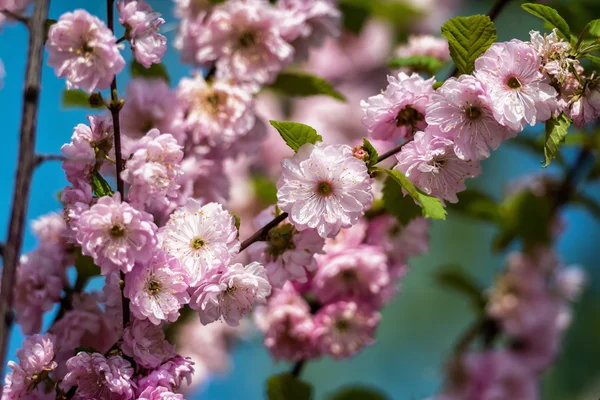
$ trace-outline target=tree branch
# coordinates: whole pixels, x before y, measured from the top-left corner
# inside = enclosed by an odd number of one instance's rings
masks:
[[[48,14],[49,0],[36,0],[30,27],[29,49],[26,69],[23,102],[23,109],[21,123],[18,165],[7,241],[4,251],[4,263],[0,293],[0,376],[3,376],[8,341],[13,321],[12,309],[14,298],[14,289],[19,255],[21,251],[24,229],[24,223],[26,215],[32,177],[35,166],[35,145],[42,63],[45,32],[45,22]]]
[[[61,154],[37,154],[35,158],[35,167],[37,167],[43,163],[47,161],[59,161],[63,162],[63,161],[67,160],[67,157]]]
[[[288,213],[282,213],[276,217],[268,223],[263,227],[257,231],[242,243],[240,247],[240,252],[244,250],[252,244],[257,241],[264,240],[271,229],[273,228],[288,217]]]

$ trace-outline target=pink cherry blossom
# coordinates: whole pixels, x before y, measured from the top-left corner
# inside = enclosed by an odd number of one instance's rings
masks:
[[[21,14],[25,12],[28,6],[33,0],[0,0],[0,10],[6,10],[11,12],[15,14]],[[13,19],[3,13],[0,13],[0,29],[5,20],[12,21]]]
[[[212,8],[213,4],[212,0],[175,0],[175,15],[181,18],[188,18],[192,19],[206,14]]]
[[[217,77],[231,78],[239,82],[252,82],[263,84],[272,82],[280,70],[292,61],[294,51],[293,47],[282,38],[280,31],[281,17],[275,8],[270,7],[265,0],[233,0],[214,7],[204,23],[203,29],[199,30],[196,42],[198,49],[195,60],[200,64],[216,61]]]
[[[550,35],[545,33],[543,37],[538,31],[530,31],[530,46],[538,53],[541,58],[542,67],[541,71],[553,77],[560,83],[564,82],[568,78],[571,73],[571,69],[579,65],[578,61],[570,57],[571,47],[569,43],[558,37],[557,30],[555,27]]]
[[[136,265],[131,272],[126,275],[124,294],[130,301],[130,308],[133,316],[141,320],[147,319],[157,326],[164,321],[172,322],[178,319],[180,307],[189,302],[190,298],[187,292],[188,286],[186,272],[181,268],[177,259],[162,251],[158,251],[148,263]]]
[[[253,110],[253,96],[244,88],[226,81],[218,79],[207,83],[200,73],[195,73],[192,78],[182,78],[177,89],[177,96],[184,107],[186,114],[184,125],[191,135],[191,139],[194,144],[199,144],[205,141],[210,145],[230,145],[248,133],[255,124],[256,119]]]
[[[175,346],[169,343],[165,338],[165,334],[161,327],[155,325],[147,320],[142,320],[134,319],[126,329],[123,334],[123,342],[121,348],[125,355],[133,357],[137,364],[149,369],[155,368],[167,360],[175,356]]]
[[[68,245],[64,236],[66,235],[67,227],[63,215],[53,212],[41,216],[32,222],[31,225],[32,230],[39,240],[39,245],[47,251],[53,251],[59,253],[63,253],[63,258],[68,258],[66,253]]]
[[[183,109],[175,94],[164,80],[160,79],[133,78],[127,87],[125,95],[125,103],[120,113],[121,131],[127,140],[136,140],[142,138],[153,128],[157,128],[160,132],[172,134],[182,145],[185,134],[183,127]]]
[[[48,38],[46,45],[49,54],[48,63],[59,77],[67,79],[67,87],[71,89],[80,88],[90,93],[96,90],[103,90],[108,88],[115,75],[122,71],[125,65],[125,61],[121,55],[114,35],[99,18],[91,15],[85,10],[79,9],[72,12],[68,12],[62,15],[56,23],[52,24],[48,32]]]
[[[169,200],[178,197],[179,181],[182,174],[181,163],[183,156],[182,148],[173,136],[167,133],[161,134],[158,129],[152,129],[136,143],[131,155],[126,162],[125,169],[121,174],[123,181],[129,183],[128,199],[133,205],[140,206],[149,203],[154,200],[167,205]]]
[[[188,197],[192,197],[204,204],[214,202],[226,204],[229,199],[230,185],[230,179],[228,174],[223,174],[225,167],[222,161],[209,158],[202,155],[197,154],[185,158],[182,162],[183,175],[181,179],[182,183],[182,191],[188,195]],[[185,205],[184,196],[180,194],[180,204]]]
[[[245,266],[239,263],[209,271],[195,289],[190,302],[190,307],[199,312],[200,320],[205,325],[222,318],[229,326],[237,326],[243,316],[249,312],[255,303],[266,303],[266,298],[271,292],[271,286],[268,280],[264,266],[257,262],[253,262]]]
[[[557,105],[556,99],[557,93],[555,89],[543,80],[544,76],[541,72],[541,58],[532,47],[521,41],[514,39],[509,42],[495,43],[482,55],[475,62],[475,76],[480,80],[490,97],[494,115],[498,122],[514,130],[520,131],[528,124],[532,125],[549,119]]]
[[[410,35],[406,43],[398,47],[395,52],[396,57],[405,58],[417,56],[427,56],[435,58],[441,61],[450,61],[450,55],[447,39],[426,34],[420,35]]]
[[[459,159],[454,150],[454,142],[449,139],[435,135],[436,130],[430,126],[425,132],[416,132],[414,140],[403,147],[401,152],[395,155],[399,164],[394,168],[405,175],[420,189],[427,194],[455,203],[459,200],[455,194],[466,189],[464,179],[472,178],[482,173],[479,161],[466,161]]]
[[[154,388],[148,387],[136,398],[139,400],[184,400],[183,395],[170,392],[169,390],[163,387],[158,387]]]
[[[444,136],[454,141],[454,151],[457,157],[463,160],[481,160],[490,157],[489,147],[495,151],[503,140],[516,136],[516,132],[500,124],[495,120],[491,101],[482,84],[474,77],[470,75],[462,75],[458,78],[450,78],[436,92],[433,96],[431,105],[428,107],[426,120],[428,124],[437,126]]]
[[[179,208],[173,213],[165,226],[160,229],[160,236],[165,250],[179,260],[189,279],[190,286],[196,287],[206,272],[221,265],[227,265],[239,251],[239,242],[234,217],[219,204],[215,203],[202,204],[196,200],[190,198],[184,207]]]
[[[322,143],[312,144],[307,143],[303,145],[293,157],[282,161],[282,174],[277,183],[278,193],[278,205],[282,211],[287,212],[290,220],[300,232],[308,228],[316,229],[321,237],[334,237],[341,228],[346,228],[356,223],[373,202],[371,190],[372,179],[369,175],[365,163],[352,156],[352,147],[345,145],[326,145]]]
[[[135,371],[128,362],[119,356],[110,356],[106,359],[101,353],[92,353],[80,352],[66,362],[69,371],[60,384],[61,389],[67,392],[74,386],[77,387],[73,399],[80,400],[94,399],[103,400],[121,399],[126,400],[133,399],[133,392],[131,379]]]
[[[82,246],[82,254],[92,256],[94,261],[101,269],[102,275],[107,275],[111,272],[119,269],[125,272],[131,271],[135,262],[145,262],[149,260],[152,254],[152,250],[157,244],[156,235],[157,227],[153,222],[150,214],[135,209],[127,203],[121,201],[120,193],[115,193],[112,197],[106,196],[100,198],[96,204],[82,214],[78,222],[78,230],[76,236],[78,244]]]
[[[573,119],[574,125],[579,128],[582,128],[586,125],[596,120],[600,117],[600,80],[596,79],[587,81],[581,94],[573,98],[572,103],[568,112],[569,116]]]
[[[137,388],[136,392],[141,394],[148,388],[154,389],[160,386],[172,391],[178,390],[185,379],[187,386],[190,386],[194,372],[194,363],[189,358],[185,358],[177,354],[176,356],[168,360],[158,367],[136,381]]]
[[[360,245],[354,248],[349,248],[333,255],[318,256],[319,266],[314,276],[312,286],[317,297],[321,303],[328,303],[340,300],[352,300],[375,307],[380,307],[388,301],[393,293],[393,283],[388,271],[388,258],[379,246]]]
[[[366,239],[367,223],[365,219],[360,219],[356,224],[348,228],[341,229],[339,233],[335,237],[326,239],[324,249],[329,256],[344,250],[358,247]]]
[[[372,345],[375,341],[374,335],[380,320],[380,314],[367,308],[361,308],[356,302],[349,302],[341,301],[339,302],[330,304],[319,310],[316,314],[314,319],[315,323],[315,330],[313,336],[314,343],[323,353],[328,354],[337,359],[350,357],[368,345]]]
[[[66,186],[61,193],[61,201],[64,205],[63,216],[67,225],[67,229],[64,235],[67,242],[70,243],[76,243],[76,233],[78,230],[77,224],[82,213],[88,210],[93,200],[92,189],[90,183],[79,179],[74,186]]]
[[[363,112],[362,124],[366,126],[371,137],[375,139],[393,141],[403,138],[410,139],[416,131],[423,130],[427,125],[425,121],[427,108],[432,101],[434,77],[427,80],[415,73],[409,76],[402,72],[396,76],[388,76],[388,86],[382,93],[371,97],[366,101],[360,101]]]
[[[154,12],[151,6],[144,0],[121,0],[117,2],[117,8],[119,12],[119,22],[125,26],[127,30],[126,34],[131,44],[135,59],[147,69],[153,64],[159,64],[166,51],[167,40],[163,35],[159,34],[159,27],[165,23],[164,19],[160,17],[160,13]]]

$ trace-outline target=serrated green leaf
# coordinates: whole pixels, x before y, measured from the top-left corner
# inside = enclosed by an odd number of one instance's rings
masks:
[[[106,180],[102,177],[98,171],[95,171],[92,176],[90,181],[92,188],[93,193],[98,197],[108,196],[112,196],[114,192],[112,190],[110,186]]]
[[[387,400],[391,398],[382,392],[376,389],[368,387],[362,386],[347,386],[349,387],[344,387],[329,395],[327,397],[328,400]]]
[[[437,282],[443,286],[454,290],[466,296],[472,303],[475,308],[478,312],[483,312],[485,308],[486,302],[483,292],[483,290],[473,277],[468,274],[463,268],[457,265],[449,265],[443,267],[436,271],[435,275]]]
[[[545,135],[544,154],[545,158],[543,168],[547,167],[556,156],[558,153],[560,144],[564,141],[568,131],[568,129],[572,122],[573,121],[563,113],[557,117],[553,117],[545,122]]]
[[[497,38],[494,24],[488,16],[480,15],[465,17],[456,17],[449,20],[441,27],[442,35],[449,41],[450,54],[459,71],[463,74],[469,74],[473,72],[475,60],[492,45]]]
[[[541,19],[552,26],[556,28],[562,35],[565,39],[570,40],[571,38],[571,33],[569,25],[567,23],[554,8],[540,4],[526,3],[521,6],[524,10],[533,15]]]
[[[308,384],[288,373],[284,373],[279,375],[274,375],[269,378],[267,382],[267,400],[308,400],[312,399],[312,387]]]
[[[277,203],[277,189],[275,184],[272,180],[265,176],[261,175],[252,176],[252,184],[253,188],[258,200],[263,208]]]
[[[459,202],[447,204],[449,209],[469,217],[484,221],[496,223],[501,220],[499,203],[490,196],[484,193],[473,190],[468,190],[457,194]]]
[[[373,145],[365,138],[363,138],[363,145],[362,147],[365,152],[369,155],[369,158],[367,162],[368,167],[371,167],[378,163],[378,158],[379,156],[377,151]]]
[[[384,181],[383,192],[383,206],[388,213],[396,218],[401,225],[405,226],[412,220],[418,217],[422,216],[422,210],[415,202],[412,197],[404,195],[402,188],[397,182],[390,178],[389,178]]]
[[[600,204],[593,198],[583,193],[577,193],[571,198],[571,202],[576,205],[582,206],[593,216],[600,221]]]
[[[82,90],[78,89],[72,90],[64,90],[62,98],[62,105],[67,108],[74,108],[78,107],[85,108],[98,108],[103,105],[92,106],[89,101],[90,95]]]
[[[421,205],[423,216],[434,219],[446,219],[447,212],[438,198],[432,197],[422,193],[416,188],[412,182],[401,173],[395,170],[377,169],[384,171],[414,199]]]
[[[322,78],[317,76],[301,72],[294,72],[289,71],[285,72],[281,72],[274,83],[268,87],[278,92],[288,96],[301,97],[320,95],[325,95],[341,101],[345,101],[345,97],[332,86],[329,82]]]
[[[394,58],[387,63],[390,68],[409,68],[416,71],[422,71],[426,72],[431,75],[433,75],[440,69],[444,66],[444,62],[436,58],[429,56],[411,56],[413,57],[399,58]]]
[[[163,79],[165,82],[170,83],[170,78],[168,73],[164,64],[151,64],[150,68],[146,68],[135,60],[130,64],[130,70],[132,77],[139,77],[149,79]]]
[[[269,120],[270,124],[278,131],[288,146],[296,152],[303,145],[307,143],[315,144],[318,141],[322,141],[322,137],[318,135],[315,129],[307,125],[294,122],[281,121]]]

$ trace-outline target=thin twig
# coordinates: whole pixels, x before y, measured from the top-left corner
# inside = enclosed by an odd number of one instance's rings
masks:
[[[67,157],[63,155],[59,154],[37,154],[35,158],[35,165],[36,167],[47,161],[59,161],[63,162],[63,161],[67,160]]]
[[[22,245],[24,226],[33,172],[35,168],[35,144],[39,99],[45,30],[45,21],[48,14],[49,0],[37,0],[35,4],[30,29],[29,48],[26,68],[20,136],[18,165],[7,241],[4,251],[4,266],[2,272],[2,280],[0,294],[0,376],[3,376],[7,346],[13,319],[12,309],[14,298],[14,290],[18,260]]]
[[[400,151],[405,145],[413,141],[413,139],[411,139],[395,147],[387,152],[383,154],[378,157],[378,163],[379,163],[394,155]]]
[[[281,222],[287,218],[288,213],[283,213],[274,218],[274,219],[257,231],[242,243],[240,247],[240,252],[244,250],[252,244],[257,241],[264,240],[270,230],[276,226]]]
[[[297,378],[299,377],[303,369],[306,364],[306,360],[305,359],[301,359],[294,364],[290,373],[291,373],[291,375]]]

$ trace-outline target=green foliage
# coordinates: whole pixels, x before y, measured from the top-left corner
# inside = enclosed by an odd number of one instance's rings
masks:
[[[531,3],[527,3],[522,5],[523,9],[533,15],[543,20],[554,28],[557,28],[558,31],[565,39],[570,40],[571,38],[571,33],[569,25],[567,23],[554,8],[544,5]]]
[[[415,202],[412,197],[404,195],[401,186],[391,178],[385,180],[383,188],[383,206],[388,213],[396,218],[401,225],[406,225],[412,220],[422,215],[422,210]]]
[[[335,392],[327,396],[327,400],[386,400],[391,399],[382,392],[376,389],[368,387],[362,386],[353,386],[355,385],[341,388]]]
[[[170,83],[170,78],[168,73],[164,64],[151,64],[150,68],[146,68],[135,60],[130,64],[130,70],[132,77],[139,77],[149,79],[163,79],[165,82]]]
[[[458,68],[461,74],[469,74],[473,72],[475,60],[493,44],[497,37],[494,24],[488,16],[480,15],[465,17],[456,17],[447,21],[441,28],[442,34],[449,42],[450,52],[452,59]]]
[[[487,194],[473,190],[468,190],[458,194],[458,203],[452,203],[448,204],[448,208],[453,211],[472,218],[488,222],[499,223],[501,219],[500,206],[497,201]]]
[[[595,56],[590,54],[586,54],[584,57],[591,61],[595,66],[600,67],[600,57]]]
[[[330,83],[323,78],[302,72],[288,71],[280,73],[275,82],[268,87],[286,96],[304,97],[318,95],[326,95],[341,101],[345,101],[345,97],[340,92],[336,91]]]
[[[310,143],[314,144],[318,141],[322,141],[322,137],[318,135],[315,129],[307,125],[301,123],[281,121],[269,120],[270,124],[278,131],[288,146],[297,152],[300,147],[306,143]]]
[[[434,219],[446,219],[447,212],[441,203],[439,199],[424,194],[417,189],[411,181],[398,171],[394,170],[378,169],[389,175],[388,179],[392,179],[399,185],[416,201],[421,205],[423,216]]]
[[[282,373],[284,374],[274,375],[269,378],[267,382],[267,400],[308,400],[312,399],[312,388],[311,386],[288,373]]]
[[[439,82],[435,82],[432,86],[433,89],[436,90],[442,86],[446,82],[442,81],[437,81]]]
[[[110,186],[106,180],[102,177],[98,171],[94,171],[94,172],[91,178],[91,182],[92,190],[95,196],[99,197],[108,196],[112,196],[113,192]]]
[[[367,153],[369,157],[367,161],[367,165],[369,168],[374,166],[374,165],[378,163],[378,158],[379,156],[377,151],[371,143],[365,138],[363,138],[363,147],[362,145],[363,150]]]
[[[86,108],[98,108],[103,106],[101,105],[93,105],[89,103],[90,95],[82,90],[78,89],[72,90],[64,90],[62,98],[62,105],[67,108],[75,108],[79,107]]]
[[[390,68],[401,68],[406,67],[416,71],[422,71],[427,73],[433,75],[440,69],[444,66],[444,62],[434,57],[428,56],[411,56],[413,57],[399,58],[394,58],[387,63]]]
[[[600,37],[600,19],[596,19],[591,21],[587,24],[588,29],[588,33],[593,36]]]
[[[272,180],[267,177],[263,175],[256,175],[252,177],[252,184],[253,188],[258,200],[263,208],[277,203],[277,189],[275,184]]]
[[[445,287],[456,291],[466,296],[472,303],[477,312],[482,313],[484,310],[486,304],[486,300],[483,294],[483,289],[477,283],[474,278],[467,273],[460,265],[448,265],[440,268],[436,273],[435,278],[439,284]]]
[[[545,122],[545,139],[544,152],[545,158],[543,167],[547,167],[556,156],[558,153],[560,144],[563,143],[568,132],[568,129],[572,122],[572,120],[562,113],[557,117],[553,117]]]
[[[405,3],[385,0],[339,0],[339,7],[342,14],[342,22],[344,29],[358,35],[361,32],[369,18],[373,17],[385,20],[398,30],[406,26],[411,21],[420,14],[418,10]]]

